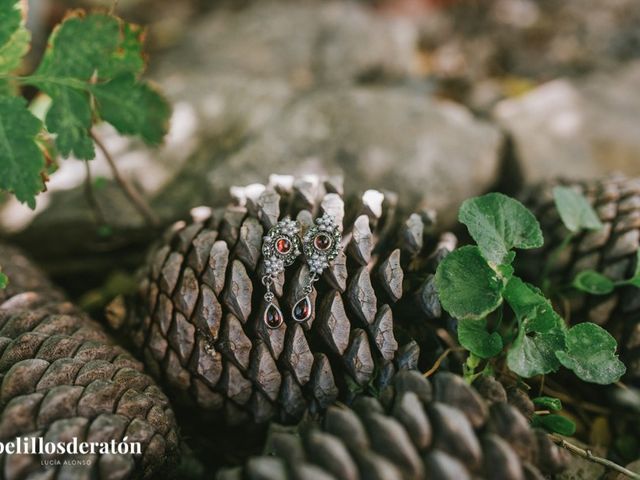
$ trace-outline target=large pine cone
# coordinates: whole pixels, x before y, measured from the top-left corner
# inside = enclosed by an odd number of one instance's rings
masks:
[[[402,347],[394,334],[394,306],[410,300],[423,308],[422,317],[439,317],[441,312],[429,273],[446,251],[455,248],[455,237],[449,234],[427,241],[425,233],[433,219],[428,213],[411,215],[405,223],[397,219],[395,194],[370,191],[344,205],[340,180],[298,179],[274,176],[267,187],[258,185],[232,189],[235,201],[227,209],[211,212],[187,226],[183,221],[173,226],[150,254],[132,316],[117,315],[118,304],[113,304],[111,320],[115,327],[128,327],[134,342],[142,349],[147,363],[172,389],[176,399],[199,407],[200,414],[215,412],[231,423],[264,422],[274,417],[283,422],[296,422],[308,408],[315,412],[367,388],[381,389],[397,369],[416,366],[419,348],[408,336]],[[264,234],[279,220],[288,215],[308,226],[321,212],[329,212],[343,226],[343,249],[318,283],[312,300],[317,308],[315,318],[298,325],[287,314],[302,291],[308,271],[301,258],[276,280],[275,293],[286,318],[285,325],[275,330],[267,328],[262,319],[265,308],[261,246]],[[404,273],[419,268],[424,274],[413,292],[403,291]],[[202,216],[203,210],[197,209],[196,216]]]
[[[552,271],[552,281],[558,284],[569,284],[577,273],[586,269],[594,269],[615,280],[622,280],[631,277],[637,265],[637,253],[640,247],[640,178],[629,178],[621,176],[613,176],[605,179],[579,183],[553,182],[538,186],[525,193],[523,200],[529,205],[540,220],[545,234],[545,250],[541,253],[544,259],[567,236],[567,230],[563,226],[553,201],[552,189],[556,184],[570,185],[584,193],[595,208],[604,226],[603,230],[580,233],[558,259]],[[571,297],[571,321],[591,321],[608,329],[617,339],[621,347],[621,357],[627,367],[627,380],[640,381],[640,290],[635,287],[617,288],[611,295],[599,296],[577,293]]]
[[[405,370],[396,374],[391,383],[381,394],[379,400],[364,396],[357,399],[351,407],[338,404],[330,407],[319,421],[303,422],[295,428],[271,427],[263,456],[251,458],[243,466],[221,471],[217,480],[265,479],[282,480],[378,479],[383,480],[420,479],[459,480],[484,478],[498,480],[543,479],[542,473],[555,474],[563,469],[568,459],[567,452],[558,448],[544,432],[531,429],[527,418],[517,409],[506,402],[507,395],[498,382],[489,378],[483,378],[484,390],[491,393],[491,400],[483,399],[459,377],[450,373],[437,373],[432,384],[418,372]]]
[[[1,477],[6,479],[67,478],[127,479],[132,478],[156,478],[175,463],[178,447],[178,438],[173,413],[167,399],[149,376],[144,373],[142,365],[121,348],[114,344],[99,325],[72,306],[18,250],[0,245],[0,264],[10,280],[9,286],[0,292],[0,374],[2,378],[0,389],[0,441],[7,443],[23,437],[43,437],[45,442],[68,442],[75,438],[79,442],[118,442],[128,436],[127,442],[141,442],[142,455],[12,455],[0,455]]]

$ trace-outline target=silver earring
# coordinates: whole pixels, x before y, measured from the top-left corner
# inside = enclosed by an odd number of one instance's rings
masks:
[[[340,230],[333,216],[326,213],[321,217],[315,220],[315,225],[310,228],[303,237],[303,249],[310,272],[310,276],[302,292],[304,296],[295,303],[291,312],[293,319],[298,322],[303,322],[309,319],[313,313],[313,308],[310,297],[314,284],[320,277],[323,271],[338,254],[340,250],[341,236]]]
[[[264,258],[265,274],[262,278],[262,282],[266,289],[264,296],[267,306],[264,312],[263,320],[268,327],[274,329],[279,328],[282,324],[284,319],[281,311],[277,305],[273,302],[274,296],[271,288],[277,276],[283,271],[285,267],[290,266],[301,253],[301,244],[299,235],[300,229],[299,223],[286,217],[270,229],[267,235],[263,237],[262,251]]]

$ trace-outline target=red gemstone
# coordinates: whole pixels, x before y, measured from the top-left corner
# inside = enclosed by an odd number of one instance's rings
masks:
[[[268,327],[274,329],[278,328],[282,325],[283,321],[283,317],[281,312],[279,308],[271,302],[267,308],[264,314],[264,321]]]
[[[323,251],[324,251],[331,247],[332,241],[330,237],[326,234],[325,233],[321,233],[316,236],[314,240],[314,245],[318,250]]]
[[[291,249],[291,242],[287,239],[283,237],[280,237],[276,242],[275,247],[278,252],[278,253],[283,254],[283,255],[288,253]]]
[[[310,318],[312,311],[311,301],[307,295],[304,298],[297,302],[294,306],[292,311],[292,315],[295,321],[300,322],[305,321]]]

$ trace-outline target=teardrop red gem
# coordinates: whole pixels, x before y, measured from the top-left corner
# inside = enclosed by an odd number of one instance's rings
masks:
[[[312,311],[312,307],[311,302],[308,296],[306,296],[297,302],[294,306],[292,311],[292,315],[295,321],[300,322],[305,321],[310,318]]]
[[[264,321],[266,325],[270,328],[274,329],[280,327],[283,322],[283,317],[281,312],[279,308],[271,302],[265,311],[264,316]]]

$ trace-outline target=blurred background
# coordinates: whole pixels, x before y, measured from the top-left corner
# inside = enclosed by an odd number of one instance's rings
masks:
[[[162,148],[152,151],[135,141],[121,137],[104,125],[97,130],[123,172],[148,198],[164,224],[187,215],[193,206],[225,204],[230,186],[266,181],[271,174],[324,173],[343,176],[347,193],[376,188],[399,191],[402,206],[436,208],[444,229],[453,222],[457,206],[463,199],[495,188],[513,194],[522,184],[556,176],[586,178],[617,171],[640,174],[640,3],[636,0],[438,0],[306,1],[120,0],[115,12],[127,20],[147,25],[148,76],[161,87],[174,106],[170,132]],[[0,198],[0,236],[22,246],[87,309],[98,313],[112,295],[132,287],[131,274],[160,229],[148,226],[112,181],[104,157],[90,163],[100,218],[85,197],[85,166],[79,161],[62,161],[34,212],[8,198]],[[29,26],[35,38],[29,62],[35,64],[45,48],[48,34],[69,8],[112,8],[112,0],[30,0]]]

